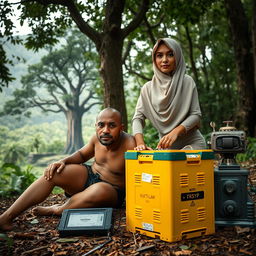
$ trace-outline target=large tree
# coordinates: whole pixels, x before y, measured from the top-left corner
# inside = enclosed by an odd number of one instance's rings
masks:
[[[149,0],[141,0],[139,6],[137,1],[115,0],[98,1],[92,0],[83,1],[71,0],[24,0],[17,3],[18,8],[21,10],[20,22],[28,21],[33,33],[27,39],[26,45],[31,48],[37,49],[47,44],[56,42],[56,38],[68,27],[74,22],[81,32],[92,40],[96,47],[100,57],[100,72],[104,86],[104,103],[106,107],[109,106],[119,109],[123,116],[123,122],[127,126],[127,115],[124,95],[123,74],[122,68],[123,58],[122,54],[124,41],[127,36],[137,28],[145,17],[149,4]],[[6,21],[8,16],[11,15],[11,4],[5,1],[1,6],[1,20]],[[5,22],[5,27],[10,34],[12,27],[8,27]],[[128,8],[132,8],[135,12],[131,12]],[[9,18],[9,24],[11,23]]]
[[[13,94],[15,99],[7,101],[4,107],[4,113],[11,115],[29,115],[31,108],[39,108],[44,112],[63,113],[66,118],[68,126],[67,135],[67,140],[65,153],[71,153],[83,146],[82,129],[82,117],[87,112],[96,104],[102,103],[97,95],[97,89],[99,92],[99,83],[97,67],[97,54],[95,48],[91,42],[80,34],[74,32],[67,37],[66,43],[62,48],[54,50],[50,49],[48,55],[42,58],[41,62],[37,64],[29,66],[27,75],[23,76],[21,81],[24,86],[20,89],[16,89]]]

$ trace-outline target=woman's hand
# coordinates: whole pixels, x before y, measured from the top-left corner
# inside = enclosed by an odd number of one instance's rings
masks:
[[[173,143],[175,142],[178,137],[178,134],[173,131],[168,134],[162,137],[159,142],[157,146],[157,149],[165,149],[170,148]]]
[[[166,149],[171,147],[173,143],[177,140],[178,137],[185,133],[185,131],[186,131],[184,126],[180,125],[174,129],[169,133],[161,138],[157,146],[157,149]]]
[[[53,176],[55,171],[57,172],[55,173],[59,173],[64,169],[65,165],[65,162],[60,160],[60,161],[52,163],[53,164],[47,165],[49,166],[45,169],[44,174],[45,179],[48,180],[52,179]]]

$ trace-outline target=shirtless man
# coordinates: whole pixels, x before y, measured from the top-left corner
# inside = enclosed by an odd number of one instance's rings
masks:
[[[0,217],[0,230],[11,230],[13,219],[29,208],[44,201],[48,197],[55,186],[58,186],[64,189],[66,195],[70,197],[64,204],[45,207],[38,206],[33,209],[34,213],[40,215],[60,215],[64,209],[99,207],[121,207],[125,196],[125,165],[124,154],[126,151],[135,147],[135,141],[133,137],[123,131],[123,125],[121,121],[121,115],[117,110],[110,108],[106,108],[98,114],[96,121],[96,134],[92,136],[88,144],[70,156],[49,165],[42,176],[29,186],[10,208],[5,211]],[[83,163],[94,157],[92,167]]]

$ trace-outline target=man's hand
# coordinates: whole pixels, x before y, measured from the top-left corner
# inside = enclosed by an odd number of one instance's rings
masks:
[[[48,180],[52,179],[53,176],[55,171],[57,172],[55,173],[59,173],[64,169],[65,165],[65,162],[61,161],[57,161],[59,162],[55,162],[51,164],[45,169],[44,174],[45,179]]]
[[[141,145],[137,145],[134,149],[135,150],[141,151],[142,150],[153,150],[153,149],[149,147],[144,144],[139,144]]]

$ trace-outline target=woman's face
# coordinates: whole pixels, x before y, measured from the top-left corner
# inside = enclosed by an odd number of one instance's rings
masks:
[[[168,47],[164,44],[160,44],[155,53],[155,63],[158,69],[162,72],[169,75],[175,70],[176,66],[176,60],[174,56],[173,50]]]

